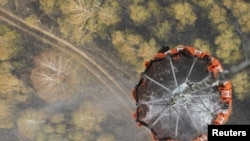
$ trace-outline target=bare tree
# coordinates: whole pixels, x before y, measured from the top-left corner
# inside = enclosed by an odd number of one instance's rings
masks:
[[[75,89],[76,81],[77,83],[76,69],[73,64],[69,59],[62,56],[53,52],[43,52],[34,59],[35,64],[35,68],[32,70],[31,77],[32,82],[36,90],[39,97],[48,102],[53,102],[66,99],[70,97],[74,94],[73,91]]]

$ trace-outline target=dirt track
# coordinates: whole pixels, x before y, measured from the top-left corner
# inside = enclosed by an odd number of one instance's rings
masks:
[[[66,41],[47,31],[41,28],[30,25],[29,25],[24,21],[10,12],[2,8],[0,8],[0,19],[10,25],[16,28],[21,31],[26,33],[40,40],[44,43],[56,48],[60,50],[67,51],[67,53],[72,54],[76,54],[80,57],[74,59],[76,59],[87,69],[108,88],[113,95],[117,98],[130,113],[132,112],[131,107],[125,102],[124,101],[124,97],[126,100],[130,99],[129,93],[131,93],[129,91],[124,88],[118,83],[116,81],[103,67],[90,57],[72,44]],[[85,59],[88,63],[89,64],[83,63],[81,63],[81,59]],[[120,96],[122,95],[117,95],[118,91],[120,94],[121,92],[123,97]]]
[[[104,59],[106,55],[98,55],[102,50],[81,50],[72,44],[61,38],[41,28],[33,26],[28,24],[23,20],[17,16],[6,10],[0,7],[0,20],[8,25],[22,34],[25,34],[35,39],[45,45],[49,46],[66,54],[71,57],[92,75],[94,76],[97,84],[102,85],[101,87],[105,87],[106,92],[103,93],[108,93],[106,103],[111,99],[111,104],[111,106],[109,102],[108,105],[104,105],[107,109],[118,108],[122,116],[123,114],[123,121],[126,121],[129,126],[123,128],[129,130],[119,139],[125,141],[130,138],[133,138],[139,141],[144,141],[150,139],[149,133],[137,127],[134,121],[131,116],[132,113],[135,109],[135,104],[130,96],[133,85],[131,82],[126,80],[126,76],[120,75],[118,78],[116,72],[123,74],[122,70],[121,72],[122,65],[118,66],[111,63],[107,65],[108,59]],[[0,137],[4,139],[11,140],[15,140],[16,136],[16,129],[8,131],[0,131],[0,134],[5,132],[9,132],[9,134],[6,134]],[[112,101],[115,101],[116,104],[112,105]],[[91,88],[92,89],[96,89],[95,85]],[[54,105],[52,103],[49,107]],[[123,66],[126,68],[128,66]],[[117,107],[115,105],[118,104]],[[111,56],[106,56],[107,57]]]

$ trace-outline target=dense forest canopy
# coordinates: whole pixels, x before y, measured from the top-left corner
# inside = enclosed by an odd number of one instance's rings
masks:
[[[94,76],[99,74],[82,67],[87,61],[78,57],[64,48],[59,51],[55,48],[59,48],[63,45],[59,43],[58,47],[53,47],[58,41],[46,38],[47,34],[38,34],[37,28],[47,32],[74,45],[81,52],[88,51],[92,58],[103,64],[103,68],[109,68],[111,73],[123,84],[134,84],[134,81],[144,69],[144,62],[149,60],[164,44],[173,47],[181,45],[192,45],[217,57],[226,67],[246,59],[244,50],[248,47],[245,41],[249,41],[250,31],[250,2],[243,0],[224,0],[220,1],[212,0],[123,0],[8,0],[0,0],[1,15],[4,9],[14,14],[28,26],[27,30],[18,29],[19,23],[15,27],[6,20],[4,14],[0,18],[0,107],[1,111],[0,118],[0,128],[4,130],[13,130],[10,135],[14,134],[22,140],[37,141],[67,140],[72,141],[103,141],[152,140],[136,129],[128,111],[124,110],[131,107],[129,99],[124,100],[128,107],[124,107],[117,101],[124,98],[120,91],[112,95],[106,87]],[[250,79],[249,71],[243,71],[232,80],[236,97],[243,101],[249,98],[249,85]],[[34,37],[33,31],[41,39]],[[116,68],[119,73],[116,77]],[[45,40],[50,43],[45,45]],[[105,79],[102,83],[106,83]]]

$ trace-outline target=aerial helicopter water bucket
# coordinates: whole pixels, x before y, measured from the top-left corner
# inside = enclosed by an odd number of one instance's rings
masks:
[[[169,47],[164,47],[149,61],[145,63],[146,69],[141,73],[141,77],[133,90],[132,95],[135,100],[137,106],[136,111],[133,115],[139,126],[143,126],[147,128],[152,132],[153,140],[166,141],[207,141],[207,125],[221,125],[226,123],[230,116],[232,107],[232,85],[229,80],[221,81],[217,81],[217,79],[224,69],[218,59],[205,52],[199,50],[191,46],[182,46],[169,49]]]

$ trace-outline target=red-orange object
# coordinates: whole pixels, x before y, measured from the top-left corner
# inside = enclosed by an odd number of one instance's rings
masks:
[[[180,58],[185,56],[194,60],[198,60],[200,61],[198,65],[202,65],[196,70],[205,70],[206,73],[210,73],[216,79],[224,69],[220,62],[217,58],[211,56],[210,54],[197,49],[191,46],[181,46],[183,47],[172,48],[165,52],[159,52],[149,61],[145,62],[145,77],[142,75],[141,79],[132,92],[132,98],[136,101],[137,109],[133,116],[139,126],[143,126],[148,128],[152,133],[152,137],[153,141],[182,141],[176,136],[172,137],[174,133],[170,130],[174,130],[171,128],[166,132],[158,131],[163,129],[161,124],[166,124],[163,122],[168,122],[168,120],[174,120],[170,118],[157,122],[161,119],[156,117],[161,115],[161,113],[167,114],[166,109],[160,110],[158,114],[156,114],[151,111],[153,106],[151,105],[145,105],[150,103],[151,95],[152,93],[156,95],[156,97],[162,97],[162,93],[158,93],[157,86],[165,85],[160,88],[164,88],[165,92],[168,92],[174,89],[168,90],[169,86],[169,82],[175,82],[174,86],[179,83],[177,79],[174,81],[172,76],[163,75],[158,81],[153,78],[155,76],[159,76],[159,73],[166,73],[175,75],[176,72],[180,72],[180,75],[183,75],[183,70],[174,66],[173,63],[180,65],[185,65],[189,64],[188,69],[192,70],[190,65],[192,61],[185,62],[186,58]],[[217,125],[221,125],[226,123],[231,115],[232,109],[232,84],[229,80],[224,82],[220,82],[213,90],[216,89],[219,103],[224,106],[220,109],[214,112],[216,116],[211,118],[211,124]],[[196,141],[207,141],[207,133],[199,133],[199,135],[189,140]],[[154,99],[151,101],[162,101],[158,104],[166,105],[170,103],[174,105],[175,103],[169,102],[167,98],[161,99]],[[143,89],[148,86],[150,86],[156,90],[156,92],[150,89],[145,90]],[[168,58],[171,61],[162,63],[161,65],[161,61]],[[161,66],[167,64],[169,68],[165,70]],[[179,78],[181,82],[189,77]],[[172,110],[169,110],[169,112],[175,112],[176,108]],[[150,116],[147,117],[148,112],[152,112]],[[176,116],[183,113],[176,112]],[[154,73],[155,70],[160,70],[156,73]],[[197,71],[194,75],[199,75]],[[158,65],[151,65],[156,63]],[[202,66],[203,63],[206,66]],[[166,134],[170,132],[172,134]],[[166,82],[163,80],[166,79]]]

